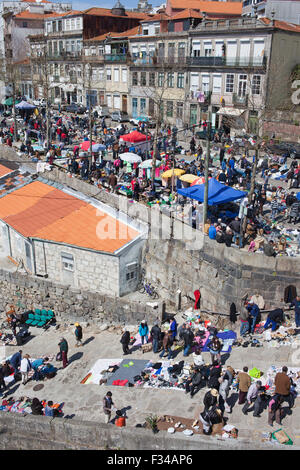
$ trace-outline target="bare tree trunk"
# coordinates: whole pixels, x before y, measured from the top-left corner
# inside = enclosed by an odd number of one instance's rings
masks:
[[[17,137],[18,133],[17,126],[16,109],[15,104],[16,106],[16,90],[14,80],[12,83],[13,94],[12,99],[12,106],[14,125],[14,133],[13,138],[15,143],[17,141]]]
[[[209,118],[207,128],[207,145],[206,149],[205,168],[205,187],[204,191],[203,212],[203,232],[204,230],[204,226],[207,220],[208,204],[208,172],[209,168],[210,152],[210,137],[211,127],[211,123],[210,121],[211,117],[209,114]]]
[[[157,120],[156,124],[154,137],[153,150],[152,164],[151,179],[151,185],[153,189],[154,187],[155,174],[156,164],[157,147],[158,129],[159,124]]]
[[[249,203],[251,203],[253,198],[255,186],[256,175],[257,165],[258,165],[259,153],[258,146],[256,146],[255,149],[255,157],[252,169],[251,179],[251,183],[250,190],[248,195],[249,201]]]

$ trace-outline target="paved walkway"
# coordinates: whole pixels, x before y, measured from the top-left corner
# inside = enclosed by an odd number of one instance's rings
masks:
[[[113,386],[83,385],[80,382],[99,358],[115,358],[122,357],[121,346],[119,340],[121,335],[116,332],[102,331],[97,327],[84,327],[84,340],[86,344],[82,347],[76,348],[73,332],[74,326],[60,326],[58,330],[53,327],[46,331],[31,327],[33,338],[26,344],[21,347],[24,353],[29,353],[32,357],[36,358],[46,354],[52,355],[58,352],[58,343],[61,336],[65,337],[69,344],[69,366],[65,369],[59,370],[55,378],[43,382],[44,388],[36,393],[32,388],[40,382],[30,381],[24,386],[18,382],[12,389],[10,395],[16,398],[22,396],[35,397],[64,403],[64,414],[76,416],[79,420],[105,422],[102,410],[102,399],[108,389],[112,390],[114,402],[118,408],[131,407],[127,413],[128,417],[127,426],[134,426],[138,423],[142,423],[147,415],[154,413],[159,415],[166,414],[194,418],[203,407],[203,397],[207,389],[200,390],[192,399],[182,391],[168,390],[127,388]],[[250,368],[256,367],[266,372],[269,366],[273,364],[277,365],[298,366],[292,363],[292,354],[296,351],[287,347],[273,348],[253,348],[234,348],[226,364],[236,368],[240,368],[246,365]],[[254,418],[251,413],[247,416],[242,415],[241,407],[235,403],[232,414],[224,414],[229,418],[228,422],[236,426],[241,437],[248,437],[253,441],[262,439],[262,433],[277,429],[276,424],[272,429],[267,423],[267,411],[263,412],[261,418]],[[300,445],[300,412],[299,399],[296,403],[291,415],[286,417],[283,422],[283,427],[293,439],[295,445]],[[130,356],[126,356],[135,359],[153,359],[153,352],[143,354],[138,350]],[[18,346],[6,346],[6,352],[7,356],[20,349]],[[209,353],[203,353],[204,360],[209,361]],[[182,360],[181,351],[175,360]],[[54,365],[60,367],[61,363],[53,361]],[[237,398],[236,392],[232,397],[235,402]],[[188,358],[188,362],[192,362],[192,358]]]

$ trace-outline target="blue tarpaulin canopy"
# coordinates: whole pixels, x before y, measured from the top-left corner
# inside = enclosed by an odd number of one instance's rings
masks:
[[[219,182],[215,179],[211,178],[208,183],[208,205],[216,205],[240,199],[246,196],[246,193],[235,189]],[[202,202],[204,201],[204,196],[205,184],[200,185],[195,185],[188,188],[178,189],[177,193],[186,197]]]
[[[18,103],[15,107],[18,109],[35,109],[36,107],[36,106],[29,103],[25,101],[22,101]]]

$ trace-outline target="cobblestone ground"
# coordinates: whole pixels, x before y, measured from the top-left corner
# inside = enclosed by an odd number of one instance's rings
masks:
[[[23,353],[29,353],[32,358],[36,358],[46,354],[55,355],[58,351],[58,344],[60,337],[64,336],[69,344],[69,367],[59,370],[55,378],[43,382],[44,387],[39,391],[35,392],[33,388],[38,382],[29,381],[25,386],[19,382],[12,386],[8,396],[13,396],[17,398],[21,396],[35,397],[64,403],[64,413],[86,421],[93,421],[104,422],[104,416],[102,410],[102,399],[108,389],[112,391],[115,404],[118,408],[131,407],[127,412],[128,417],[127,426],[134,426],[138,423],[143,422],[145,417],[151,413],[160,415],[167,414],[191,418],[196,417],[202,407],[203,399],[206,389],[199,391],[192,399],[182,391],[128,388],[123,387],[87,384],[83,386],[80,382],[99,358],[115,358],[122,357],[121,345],[119,341],[120,335],[116,332],[102,331],[97,327],[88,326],[84,328],[84,346],[76,348],[73,332],[74,326],[65,326],[61,325],[57,331],[54,326],[45,332],[36,328],[30,328],[33,336],[29,342],[22,346]],[[246,365],[250,368],[257,367],[265,373],[270,365],[286,366],[297,366],[293,355],[296,350],[285,346],[276,349],[265,346],[261,348],[235,348],[225,363],[237,369]],[[263,411],[260,418],[254,418],[250,412],[247,417],[242,414],[241,407],[236,402],[238,393],[231,391],[230,395],[234,406],[231,414],[224,413],[229,418],[227,422],[234,425],[238,428],[240,437],[249,438],[252,442],[261,441],[263,432],[268,432],[280,428],[275,424],[272,429],[267,423],[267,410]],[[282,427],[286,430],[293,440],[295,446],[300,445],[300,409],[299,402],[297,398],[292,413],[284,418]],[[128,356],[133,359],[154,359],[155,355],[151,352],[143,354],[139,350]],[[19,350],[19,346],[6,346],[6,357]],[[209,353],[203,353],[204,360],[209,362]],[[61,364],[54,360],[53,364],[60,368]],[[175,359],[182,360],[182,351]],[[188,362],[192,362],[192,357],[187,357]]]

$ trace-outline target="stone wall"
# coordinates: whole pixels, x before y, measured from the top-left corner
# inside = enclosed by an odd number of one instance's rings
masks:
[[[33,278],[27,275],[0,270],[0,311],[6,311],[8,306],[12,303],[23,311],[38,308],[52,309],[55,313],[58,320],[62,322],[73,322],[77,321],[93,323],[136,324],[145,318],[151,323],[158,317],[160,317],[162,312],[162,306],[160,302],[156,302],[153,306],[140,302],[131,301],[87,291],[87,290],[74,289],[51,282],[41,278]]]
[[[269,449],[274,451],[274,447],[260,442],[252,442],[245,438],[232,439],[225,442],[208,437],[193,436],[189,437],[177,434],[171,435],[166,432],[160,432],[155,436],[150,430],[130,428],[119,428],[115,426],[100,423],[80,421],[75,419],[50,418],[43,416],[21,415],[9,413],[0,413],[0,450],[129,450],[146,450],[159,451],[163,449],[172,451],[187,450],[236,450],[241,449],[246,450],[257,449],[264,450]],[[287,446],[294,450],[298,449],[298,446]]]
[[[209,311],[229,314],[229,307],[232,301],[240,309],[242,296],[260,293],[266,301],[266,308],[277,307],[282,304],[285,287],[293,283],[300,292],[299,258],[283,257],[271,258],[261,254],[250,254],[234,248],[228,248],[223,244],[219,244],[205,236],[202,250],[187,250],[184,243],[177,240],[164,241],[164,243],[149,240],[144,249],[143,262],[147,277],[157,286],[163,298],[170,302],[174,301],[176,291],[180,289],[184,303],[188,300],[190,306],[194,290],[201,289],[201,307]]]

